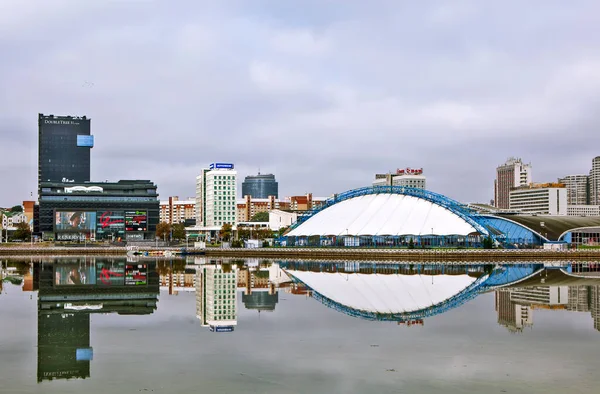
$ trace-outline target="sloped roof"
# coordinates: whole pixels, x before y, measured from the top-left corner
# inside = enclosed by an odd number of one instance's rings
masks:
[[[560,236],[565,232],[578,228],[587,227],[600,227],[600,217],[587,217],[565,216],[533,215],[496,214],[495,216],[511,220],[524,226],[535,232],[540,234],[552,241],[558,241]]]

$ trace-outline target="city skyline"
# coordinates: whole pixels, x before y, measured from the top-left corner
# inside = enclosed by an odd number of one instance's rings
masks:
[[[352,0],[343,8],[316,1],[304,2],[302,16],[282,5],[210,1],[179,8],[149,3],[141,13],[137,4],[101,5],[67,1],[59,4],[40,4],[34,12],[22,2],[8,3],[1,19],[0,50],[12,56],[0,65],[0,83],[4,88],[0,100],[0,146],[4,147],[0,178],[0,206],[9,206],[35,196],[37,173],[37,113],[90,117],[96,142],[91,167],[91,180],[153,179],[161,196],[194,196],[195,178],[202,167],[216,159],[236,163],[240,179],[257,171],[276,174],[282,197],[310,192],[320,197],[371,184],[372,174],[399,167],[423,167],[427,173],[428,189],[463,202],[486,202],[493,198],[495,167],[511,156],[521,157],[534,165],[536,181],[550,181],[572,174],[587,174],[592,159],[600,154],[592,140],[600,124],[596,103],[600,85],[599,27],[592,18],[580,18],[576,15],[598,15],[600,5],[592,1],[543,7],[512,1],[492,5],[469,0],[452,6],[384,2],[374,5]]]

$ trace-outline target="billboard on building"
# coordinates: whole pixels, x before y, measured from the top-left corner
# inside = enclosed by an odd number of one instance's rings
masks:
[[[94,146],[94,136],[90,135],[77,135],[77,146],[80,147],[90,147],[90,148]]]
[[[125,231],[130,232],[147,231],[147,211],[125,211]]]
[[[91,263],[75,262],[70,263],[59,263],[55,264],[54,274],[55,278],[55,285],[62,286],[79,286],[96,285],[96,269],[95,264]]]
[[[125,282],[125,262],[109,261],[102,261],[96,263],[96,274],[97,278],[96,281],[98,286],[123,286]]]
[[[95,229],[96,223],[96,212],[92,211],[57,211],[55,214],[55,231],[60,232],[89,232]]]
[[[114,211],[108,210],[106,211],[98,211],[96,214],[97,218],[96,233],[96,238],[106,238],[112,234],[113,239],[124,236],[125,228],[125,222],[124,211]]]
[[[132,286],[147,285],[147,264],[134,264],[128,263],[125,267],[125,286]]]

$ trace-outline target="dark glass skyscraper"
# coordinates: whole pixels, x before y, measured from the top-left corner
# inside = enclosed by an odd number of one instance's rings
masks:
[[[93,146],[93,136],[91,136],[90,125],[91,120],[85,117],[59,116],[39,114],[38,121],[39,128],[38,179],[38,193],[41,182],[67,182],[82,183],[90,180],[90,150]]]
[[[275,196],[275,198],[279,198],[278,193],[278,184],[273,174],[260,174],[252,176],[246,176],[244,181],[242,184],[242,197],[249,195],[253,198],[258,198],[265,199],[271,196]]]

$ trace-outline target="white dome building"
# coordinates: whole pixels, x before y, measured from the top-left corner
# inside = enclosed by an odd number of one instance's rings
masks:
[[[342,246],[400,246],[410,244],[428,246],[466,246],[476,243],[489,234],[487,229],[474,218],[464,205],[437,194],[419,188],[393,187],[370,187],[349,191],[330,200],[323,209],[312,213],[294,226],[287,236],[288,246],[296,245],[303,246],[335,245]]]

